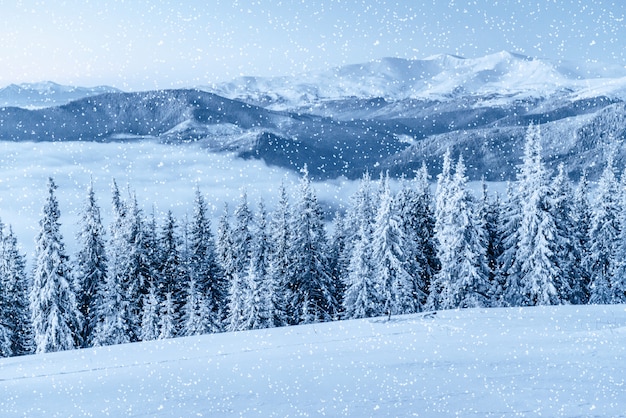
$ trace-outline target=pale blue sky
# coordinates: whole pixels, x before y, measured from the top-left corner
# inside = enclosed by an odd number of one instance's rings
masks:
[[[473,58],[504,49],[536,57],[555,58],[578,62],[597,61],[624,68],[626,64],[626,7],[622,0],[508,1],[479,0],[471,1],[388,1],[318,1],[314,0],[258,1],[181,1],[107,0],[93,1],[0,0],[0,87],[12,83],[52,80],[60,83],[89,86],[105,84],[128,90],[193,86],[228,80],[240,75],[286,75],[386,57],[424,58],[441,52]]]

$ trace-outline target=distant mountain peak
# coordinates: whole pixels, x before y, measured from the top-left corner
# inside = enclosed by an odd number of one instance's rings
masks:
[[[118,89],[108,86],[83,87],[63,85],[50,81],[42,81],[40,82],[29,82],[17,84],[12,84],[6,87],[0,89],[0,106],[10,107],[37,108],[55,106],[66,104],[74,100],[105,93],[120,92]]]

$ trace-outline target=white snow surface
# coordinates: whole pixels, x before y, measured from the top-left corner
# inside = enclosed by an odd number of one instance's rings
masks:
[[[279,77],[242,77],[229,82],[199,88],[233,99],[253,100],[272,99],[268,107],[275,110],[287,110],[317,103],[326,100],[338,100],[344,98],[370,98],[381,97],[388,100],[421,99],[446,101],[452,98],[467,97],[484,97],[490,100],[483,105],[497,106],[520,99],[548,97],[557,93],[572,100],[596,97],[600,95],[617,98],[626,98],[626,70],[622,68],[612,68],[529,57],[503,51],[481,57],[467,58],[443,54],[421,59],[386,58],[367,63],[344,66],[325,71]]]
[[[4,359],[0,360],[0,417],[98,417],[102,416],[165,417],[293,417],[297,416],[410,417],[491,416],[626,417],[626,305],[451,310],[438,312],[435,316],[413,315],[348,321],[243,332],[218,334]]]

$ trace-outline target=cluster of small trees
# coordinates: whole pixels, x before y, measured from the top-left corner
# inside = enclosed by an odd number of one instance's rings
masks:
[[[262,200],[253,212],[244,194],[231,215],[226,205],[214,234],[204,197],[197,189],[191,219],[181,226],[169,212],[161,225],[141,211],[133,194],[124,200],[114,182],[112,193],[113,218],[106,234],[92,187],[88,192],[80,223],[79,250],[71,262],[67,256],[61,235],[54,180],[50,179],[37,242],[33,274],[27,274],[12,231],[0,226],[0,355],[5,356],[221,332],[454,308],[561,304],[620,303],[626,300],[626,174],[618,182],[610,159],[599,181],[595,208],[590,206],[588,181],[584,175],[575,190],[561,167],[552,177],[541,160],[541,139],[538,125],[528,127],[525,151],[517,181],[510,185],[505,200],[487,194],[485,186],[479,198],[469,191],[462,157],[454,165],[449,151],[445,155],[434,196],[425,167],[393,193],[387,176],[375,182],[365,173],[345,213],[335,215],[330,237],[324,225],[324,217],[306,170],[292,200],[282,184],[275,209],[269,214]]]

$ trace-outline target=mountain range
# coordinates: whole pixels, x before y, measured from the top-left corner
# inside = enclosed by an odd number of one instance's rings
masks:
[[[437,173],[445,150],[450,148],[455,156],[462,154],[468,167],[468,176],[473,179],[504,180],[512,178],[520,161],[524,134],[530,123],[541,124],[545,161],[553,167],[562,162],[574,179],[584,168],[593,176],[602,169],[608,153],[614,153],[619,164],[626,156],[623,140],[626,134],[626,70],[578,65],[502,52],[483,57],[467,59],[446,54],[419,60],[389,58],[358,65],[350,65],[319,72],[271,78],[247,77],[199,88],[126,93],[108,89],[102,95],[75,89],[82,97],[60,105],[34,109],[35,103],[0,108],[0,141],[129,141],[154,140],[172,143],[199,142],[212,152],[231,151],[243,158],[261,159],[272,165],[297,169],[306,163],[314,176],[321,179],[360,176],[365,169],[374,172],[387,169],[394,175],[409,175],[425,162],[433,174]]]

